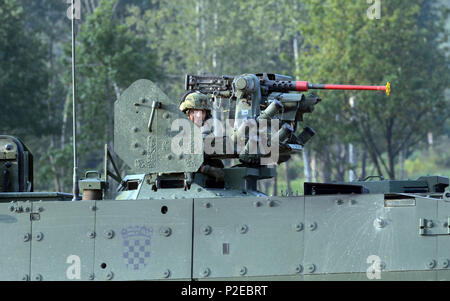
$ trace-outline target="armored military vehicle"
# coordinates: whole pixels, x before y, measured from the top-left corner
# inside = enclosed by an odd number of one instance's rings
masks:
[[[363,181],[343,183],[305,183],[303,195],[269,196],[257,190],[257,181],[274,177],[274,165],[287,161],[292,154],[299,152],[314,134],[312,128],[297,129],[305,113],[311,113],[320,101],[318,95],[299,93],[314,89],[369,89],[389,92],[390,85],[374,87],[319,85],[296,81],[287,76],[263,73],[234,76],[186,76],[186,89],[188,93],[196,91],[206,96],[212,117],[201,126],[195,125],[180,109],[180,101],[168,98],[151,80],[138,80],[126,90],[114,104],[114,150],[105,149],[104,172],[90,171],[78,183],[83,196],[79,202],[74,194],[33,192],[32,154],[19,139],[0,135],[0,280],[264,280],[450,280],[450,193],[444,190],[449,184],[448,178],[435,176],[423,177],[413,181]],[[233,158],[235,165],[221,168],[223,177],[215,178],[200,170],[203,164]],[[135,172],[122,177],[113,159],[112,151]],[[110,196],[104,192],[112,180],[118,181],[117,191]]]

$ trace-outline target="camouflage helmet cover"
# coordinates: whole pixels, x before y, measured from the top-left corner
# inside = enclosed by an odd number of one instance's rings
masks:
[[[211,111],[210,105],[209,104],[208,97],[200,92],[196,91],[196,92],[189,93],[179,107],[181,111],[185,112],[190,109],[195,109],[202,110]]]

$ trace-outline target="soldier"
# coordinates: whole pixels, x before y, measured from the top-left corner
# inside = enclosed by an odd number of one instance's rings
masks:
[[[179,107],[181,111],[185,113],[191,121],[198,126],[203,126],[205,121],[211,117],[211,109],[209,104],[208,97],[200,92],[196,91],[185,94],[183,98]],[[221,160],[215,159],[210,159],[206,158],[204,162],[200,168],[199,167],[199,172],[206,175],[214,178],[218,182],[222,182],[224,179],[224,173],[222,169],[224,166]]]
[[[197,92],[192,92],[187,94],[182,101],[180,105],[180,110],[187,114],[188,118],[196,124],[196,125],[201,127],[207,119],[209,119],[211,115],[211,111],[208,100],[208,97],[200,92],[196,91]]]

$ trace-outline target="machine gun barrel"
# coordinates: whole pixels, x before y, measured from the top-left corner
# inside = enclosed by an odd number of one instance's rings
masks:
[[[366,90],[385,91],[388,96],[390,93],[390,83],[388,82],[386,86],[375,86],[353,85],[346,85],[324,84],[313,84],[306,81],[268,81],[264,84],[269,88],[269,91],[278,92],[298,91],[305,92],[311,89],[341,90]]]

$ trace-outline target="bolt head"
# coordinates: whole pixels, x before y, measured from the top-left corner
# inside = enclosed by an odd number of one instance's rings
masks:
[[[170,227],[161,227],[160,230],[160,235],[167,237],[171,235],[172,231]]]
[[[42,240],[44,235],[42,234],[44,233],[38,233],[36,236],[36,240],[39,241],[41,241]]]
[[[114,232],[113,230],[109,230],[105,232],[105,236],[109,239],[112,239],[114,236]]]
[[[309,273],[314,273],[314,272],[316,268],[314,264],[309,264],[307,267],[308,274]]]
[[[165,278],[169,278],[171,274],[170,270],[166,269],[168,270],[164,271],[163,276]]]
[[[427,266],[429,269],[433,269],[436,265],[436,261],[434,260],[430,260],[429,262],[428,260]]]
[[[244,265],[243,268],[242,266],[239,272],[240,275],[243,276],[247,273],[247,269]]]
[[[113,276],[113,272],[108,272],[106,276],[107,281],[108,280],[112,280],[114,275]]]
[[[204,227],[203,225],[201,230],[204,235],[208,235],[212,232],[212,228],[208,225],[205,225]]]
[[[41,212],[45,209],[42,207],[38,207],[38,211]]]
[[[200,274],[201,274],[202,277],[208,277],[210,274],[210,269],[208,268],[206,268],[202,270]]]
[[[448,268],[450,263],[448,259],[445,259],[441,261],[441,264],[442,268]]]
[[[297,265],[295,268],[295,272],[298,274],[300,274],[303,270],[303,266],[301,265]]]
[[[338,205],[342,205],[343,204],[343,200],[342,199],[338,199],[337,201],[336,199],[336,204]]]
[[[22,278],[22,281],[29,281],[29,276],[28,275],[24,275]]]
[[[243,234],[247,233],[248,229],[248,226],[246,225],[242,225],[239,227],[239,231],[242,235]]]
[[[10,206],[9,208],[12,213],[15,209],[15,207],[14,206]]]
[[[35,282],[36,281],[41,281],[42,279],[42,275],[38,274],[34,277]]]
[[[211,207],[211,203],[207,202],[204,204],[205,209],[206,208],[210,208]]]
[[[303,224],[302,223],[298,223],[300,224],[296,224],[295,227],[294,225],[295,231],[299,232],[303,230]]]
[[[255,207],[259,207],[263,205],[262,204],[260,201],[256,201],[253,203]]]
[[[317,224],[314,222],[313,222],[309,224],[308,227],[310,231],[314,231],[317,227]]]
[[[30,240],[31,236],[29,233],[25,233],[27,234],[24,234],[23,238],[24,242],[28,242]]]
[[[385,222],[384,219],[383,219],[379,217],[379,218],[376,219],[374,223],[376,227],[381,229],[382,228],[385,226]]]
[[[91,231],[92,232],[88,232],[87,235],[88,237],[92,239],[93,238],[95,238],[95,232]]]

